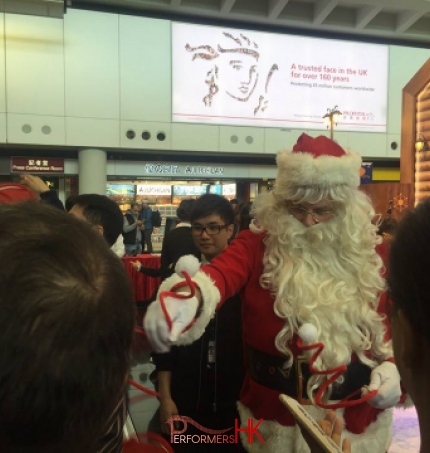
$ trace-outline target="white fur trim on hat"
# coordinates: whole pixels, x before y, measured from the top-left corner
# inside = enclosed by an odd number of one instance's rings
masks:
[[[313,186],[317,185],[322,186],[347,185],[356,188],[360,183],[360,179],[361,157],[353,151],[346,151],[344,156],[338,157],[322,155],[316,158],[311,154],[304,152],[291,152],[284,150],[279,152],[277,157],[278,173],[276,180],[277,189],[282,193],[285,188],[293,186]]]
[[[196,283],[200,290],[202,295],[203,304],[201,313],[191,328],[179,336],[176,343],[178,345],[187,345],[192,343],[201,337],[203,334],[209,321],[213,318],[217,306],[221,298],[220,293],[213,282],[210,277],[200,270],[193,276],[192,280]],[[177,283],[184,281],[184,277],[180,277],[176,274],[174,274],[162,282],[158,294],[162,291],[170,291],[173,286]]]

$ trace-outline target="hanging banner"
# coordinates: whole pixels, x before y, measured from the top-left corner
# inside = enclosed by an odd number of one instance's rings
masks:
[[[337,106],[342,113],[336,130],[356,131],[385,132],[387,119],[387,98],[389,49],[387,45],[307,37],[192,24],[172,23],[172,86],[173,90],[172,121],[181,122],[307,129],[326,129],[322,117],[330,109]]]

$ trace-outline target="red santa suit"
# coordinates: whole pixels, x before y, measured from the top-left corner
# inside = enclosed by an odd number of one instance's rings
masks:
[[[286,393],[295,398],[307,398],[306,388],[298,391],[298,375],[294,376],[295,363],[288,368],[283,365],[288,359],[279,346],[279,335],[290,327],[286,337],[290,354],[295,360],[302,352],[297,344],[297,327],[305,319],[310,318],[320,329],[319,334],[328,344],[333,343],[333,350],[339,350],[342,363],[346,365],[372,361],[371,369],[391,357],[391,348],[385,345],[383,319],[376,313],[378,293],[383,287],[380,271],[382,263],[375,252],[375,230],[370,221],[374,214],[366,197],[361,192],[355,201],[360,205],[353,213],[345,212],[339,225],[329,232],[341,246],[333,252],[328,247],[319,267],[312,262],[308,267],[299,267],[302,260],[300,244],[295,249],[296,256],[291,258],[290,275],[291,291],[295,292],[289,301],[289,285],[282,278],[285,261],[289,261],[289,257],[278,258],[286,241],[283,228],[288,229],[288,219],[280,226],[277,216],[285,215],[285,200],[303,200],[305,195],[295,196],[295,188],[308,184],[323,186],[329,182],[340,188],[357,188],[360,158],[353,154],[347,154],[337,145],[340,150],[334,166],[332,153],[326,158],[288,153],[278,156],[279,173],[273,194],[269,194],[267,200],[276,207],[264,217],[264,201],[260,202],[262,225],[277,224],[278,231],[263,228],[259,231],[243,231],[222,254],[200,270],[193,278],[202,293],[203,307],[192,327],[178,337],[177,344],[188,344],[199,338],[219,305],[237,293],[241,294],[243,301],[243,331],[247,372],[238,405],[242,426],[247,426],[249,417],[255,419],[254,425],[263,418],[258,430],[265,444],[257,440],[250,445],[242,435],[244,447],[251,452],[281,452],[308,453],[309,449],[291,415],[279,401],[279,393]],[[387,451],[391,438],[391,411],[375,409],[366,402],[338,411],[338,415],[344,417],[347,437],[351,438],[354,451],[371,453]],[[304,299],[319,299],[315,304],[303,309],[300,299],[301,287],[294,283],[296,272],[302,275],[304,286],[314,273],[318,275],[311,292],[303,291]],[[358,258],[362,254],[376,263],[366,266],[364,258],[363,266],[352,264],[346,249]],[[326,410],[308,403],[305,407],[314,418],[324,418]],[[273,273],[276,285],[270,289],[264,282],[271,269],[270,260],[279,264]],[[176,274],[161,284],[160,291],[169,291],[181,278]],[[357,380],[347,394],[367,384]],[[355,225],[360,223],[361,242],[354,235]],[[352,245],[347,244],[343,229],[350,230]],[[337,306],[329,307],[331,296],[338,302]],[[336,275],[341,275],[344,280],[337,286]],[[325,290],[328,281],[333,288],[332,292]],[[324,332],[318,317],[324,318]],[[356,373],[352,372],[345,382],[350,381]],[[332,196],[342,198],[335,190]],[[350,271],[353,275],[350,281],[347,276]],[[318,236],[318,225],[313,231]],[[290,310],[282,311],[283,304]],[[342,311],[339,322],[339,313],[330,310]],[[318,246],[312,252],[318,254]],[[333,358],[328,355],[327,364]],[[333,399],[343,399],[344,395]]]
[[[275,346],[275,338],[285,322],[276,315],[273,308],[274,299],[268,290],[261,287],[260,280],[263,268],[264,236],[247,230],[241,233],[224,252],[220,258],[215,258],[209,266],[203,266],[201,270],[194,278],[202,293],[205,304],[196,326],[182,335],[178,344],[188,344],[200,336],[201,326],[214,314],[210,306],[218,300],[222,302],[240,292],[244,302],[243,317],[243,332],[245,347],[245,367],[249,362],[248,349],[279,357],[282,361],[282,355]],[[254,427],[260,419],[264,419],[258,429],[266,443],[261,445],[255,437],[255,444],[248,444],[246,434],[243,442],[248,451],[275,452],[283,451],[300,452],[309,452],[307,445],[302,440],[293,418],[279,400],[280,391],[261,385],[252,378],[248,370],[241,393],[239,407],[243,427],[247,426],[248,418],[255,418]],[[362,444],[365,452],[382,452],[387,450],[391,437],[391,411],[382,411],[374,408],[366,402],[345,410],[346,436],[354,439],[355,448]],[[315,406],[309,405],[304,407],[316,418],[324,418],[325,411]],[[172,285],[182,279],[176,275],[162,284],[161,291],[170,289]],[[294,343],[291,348],[298,356],[301,350]],[[337,413],[342,414],[342,410]]]

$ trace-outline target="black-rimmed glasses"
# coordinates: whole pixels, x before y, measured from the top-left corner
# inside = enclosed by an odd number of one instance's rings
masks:
[[[204,226],[200,225],[192,225],[191,228],[191,232],[193,236],[199,236],[204,232],[209,235],[215,235],[219,234],[221,230],[227,227],[228,225],[209,224],[209,225]]]

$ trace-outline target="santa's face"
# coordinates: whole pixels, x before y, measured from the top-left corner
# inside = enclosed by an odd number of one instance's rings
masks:
[[[304,202],[298,204],[288,201],[285,204],[290,215],[294,217],[304,225],[308,227],[331,220],[335,214],[335,208],[332,201],[327,198],[325,198],[317,203],[313,204]]]

